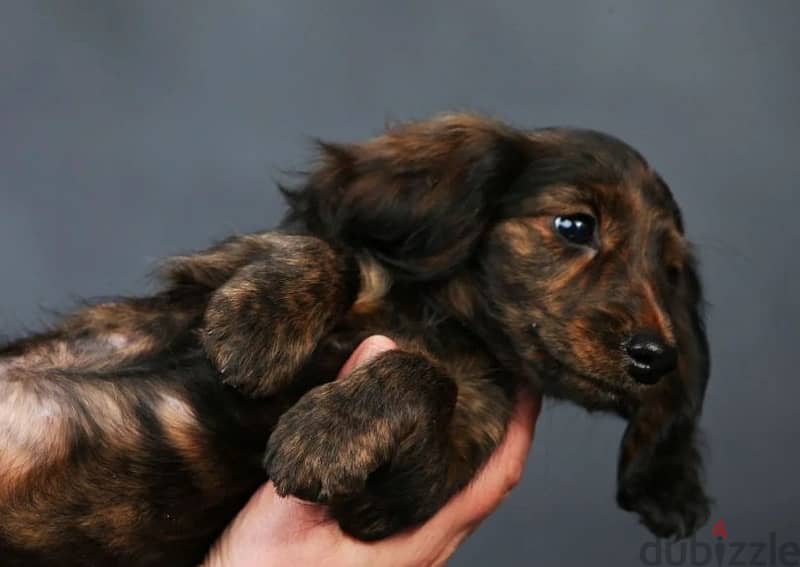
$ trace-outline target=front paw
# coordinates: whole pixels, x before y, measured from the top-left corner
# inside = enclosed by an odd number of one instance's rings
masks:
[[[363,541],[376,541],[390,536],[422,522],[430,517],[438,508],[440,502],[427,495],[406,494],[406,501],[398,501],[397,488],[389,485],[382,490],[371,490],[363,493],[352,499],[346,499],[331,506],[331,515],[338,523],[343,532],[356,539]]]
[[[225,383],[253,397],[261,397],[273,395],[288,385],[308,358],[341,309],[341,286],[323,280],[327,272],[310,270],[302,271],[304,264],[289,266],[274,261],[255,263],[246,266],[212,295],[205,313],[202,341],[206,353],[222,375]]]
[[[225,383],[247,394],[255,394],[263,382],[264,374],[270,359],[269,350],[273,343],[272,337],[266,336],[260,320],[269,318],[268,314],[258,313],[259,309],[253,306],[253,302],[240,297],[235,300],[229,289],[224,288],[213,295],[206,312],[204,323],[200,338],[206,354],[222,376]],[[251,317],[255,313],[259,314],[255,320]]]
[[[617,500],[621,508],[638,514],[642,523],[657,537],[681,539],[692,536],[708,519],[710,512],[710,503],[696,474],[692,471],[664,470],[631,477],[620,483]]]
[[[328,503],[337,498],[350,496],[362,492],[370,474],[390,458],[393,442],[389,425],[386,421],[360,412],[341,395],[339,383],[329,383],[316,388],[304,396],[281,417],[268,442],[264,463],[268,476],[281,496],[291,495],[313,502]]]

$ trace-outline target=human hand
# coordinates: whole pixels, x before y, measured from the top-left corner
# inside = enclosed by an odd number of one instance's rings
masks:
[[[443,565],[465,539],[502,501],[507,494],[521,479],[527,455],[533,439],[535,422],[540,408],[540,400],[526,391],[521,392],[504,440],[472,483],[454,497],[435,515],[423,525],[377,542],[361,542],[345,534],[328,515],[325,507],[290,497],[284,498],[277,495],[271,481],[260,488],[231,524],[209,554],[203,567],[246,567],[291,565],[368,566],[394,566],[399,567]],[[340,378],[384,351],[396,348],[396,344],[385,336],[374,336],[365,340],[353,353],[339,373]]]

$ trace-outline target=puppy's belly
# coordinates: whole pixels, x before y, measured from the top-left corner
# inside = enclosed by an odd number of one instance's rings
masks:
[[[265,477],[260,461],[270,430],[287,400],[251,401],[220,385],[217,375],[204,359],[198,358],[111,372],[78,374],[57,370],[31,370],[3,360],[0,374],[0,565],[53,564],[194,565]]]

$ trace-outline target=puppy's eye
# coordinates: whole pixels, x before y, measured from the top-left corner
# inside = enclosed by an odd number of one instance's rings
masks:
[[[558,233],[570,242],[581,245],[588,245],[592,244],[595,238],[595,229],[596,221],[591,215],[585,214],[576,214],[565,216],[557,216],[554,220],[554,227]]]

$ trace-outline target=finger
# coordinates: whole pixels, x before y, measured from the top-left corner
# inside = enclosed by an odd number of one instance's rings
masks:
[[[273,538],[280,538],[286,543],[294,541],[301,541],[312,533],[319,534],[320,532],[333,531],[324,537],[330,537],[342,534],[337,524],[330,516],[328,508],[311,502],[304,501],[292,496],[285,497],[278,495],[272,482],[268,482],[262,489],[264,493],[262,501],[258,507],[262,514],[267,513],[270,517],[270,532]]]
[[[364,340],[355,350],[344,364],[336,378],[339,379],[350,374],[356,368],[369,362],[383,352],[397,348],[397,344],[391,339],[385,336],[379,335],[373,335]]]
[[[521,480],[528,453],[532,444],[535,428],[535,423],[540,411],[540,397],[532,395],[527,389],[520,391],[517,402],[503,441],[477,476],[463,491],[455,496],[428,524],[445,529],[452,534],[470,531],[499,505],[511,489]]]
[[[478,524],[496,508],[520,478],[533,438],[536,420],[540,410],[540,398],[526,390],[520,392],[503,441],[471,484],[453,498],[435,515],[423,525],[413,530],[396,535],[370,547],[371,552],[379,550],[385,560],[385,564],[392,564],[392,560],[409,549],[417,550],[423,564],[443,565],[453,552]]]
[[[269,482],[256,491],[211,550],[202,567],[220,567],[226,565],[253,565],[276,564],[268,559],[273,555],[288,553],[301,542],[312,541],[321,545],[325,548],[332,548],[341,537],[341,533],[336,523],[329,519],[324,508],[301,501],[291,497],[281,497],[276,493],[273,483]]]

